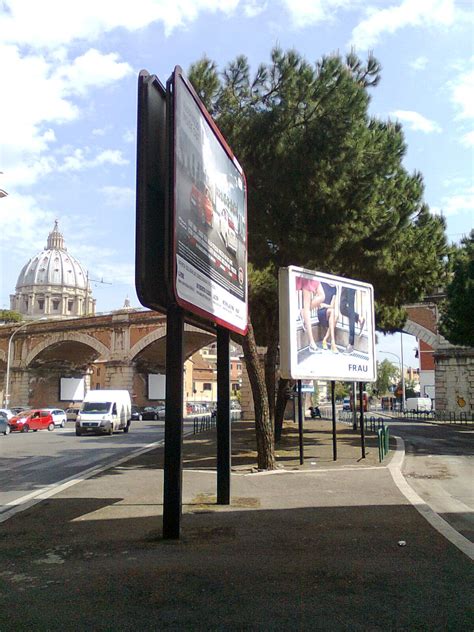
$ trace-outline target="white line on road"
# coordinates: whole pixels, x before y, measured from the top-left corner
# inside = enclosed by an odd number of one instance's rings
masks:
[[[403,440],[400,436],[395,436],[397,443],[397,450],[388,466],[388,468],[393,479],[400,491],[407,499],[432,526],[441,534],[472,560],[474,560],[474,544],[457,531],[446,521],[433,511],[429,506],[413,489],[409,484],[403,475],[401,470],[405,455],[405,445]]]
[[[164,438],[162,440],[149,444],[130,453],[125,456],[103,465],[94,466],[51,485],[49,485],[7,503],[4,507],[11,507],[0,512],[0,523],[6,522],[10,518],[19,513],[52,496],[76,484],[84,481],[104,471],[122,464],[123,463],[164,444]]]

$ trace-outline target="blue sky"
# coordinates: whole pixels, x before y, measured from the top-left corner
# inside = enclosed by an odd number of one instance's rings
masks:
[[[0,5],[0,63],[2,70],[2,96],[0,103],[0,185],[10,195],[0,200],[1,280],[0,307],[7,307],[22,265],[45,246],[47,235],[57,218],[69,251],[89,269],[91,277],[109,282],[93,287],[98,312],[119,308],[127,295],[133,306],[139,306],[134,287],[134,268],[136,83],[139,70],[145,68],[165,81],[177,63],[185,69],[204,54],[217,62],[220,68],[239,54],[246,54],[253,68],[269,59],[271,47],[294,48],[312,62],[333,51],[346,52],[353,46],[362,58],[371,49],[382,65],[382,82],[372,91],[371,114],[402,121],[408,146],[405,163],[409,170],[420,170],[425,180],[425,200],[434,213],[445,214],[449,241],[457,241],[473,227],[473,151],[474,139],[473,2],[449,0],[211,0],[137,0],[133,2],[93,0],[1,0]],[[381,337],[380,346],[397,354],[397,339]],[[407,364],[412,364],[414,341],[407,336]]]

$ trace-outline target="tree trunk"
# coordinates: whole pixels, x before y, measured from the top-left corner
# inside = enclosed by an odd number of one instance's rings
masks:
[[[278,384],[275,414],[275,421],[274,425],[275,429],[275,442],[280,441],[281,437],[285,409],[289,399],[290,385],[290,380],[285,378],[279,378]]]
[[[270,421],[272,427],[274,427],[275,413],[275,399],[276,365],[278,350],[278,339],[274,336],[270,336],[266,354],[265,355],[265,381],[268,397]]]
[[[252,391],[255,411],[255,421],[257,448],[258,455],[257,460],[258,468],[262,470],[270,470],[275,469],[276,464],[275,460],[273,427],[270,420],[267,391],[265,383],[265,376],[259,360],[253,328],[249,319],[247,335],[242,338],[242,345],[246,362],[246,366]]]

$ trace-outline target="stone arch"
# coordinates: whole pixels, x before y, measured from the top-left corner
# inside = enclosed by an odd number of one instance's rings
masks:
[[[185,324],[185,356],[188,357],[196,351],[207,344],[215,340],[215,334],[201,330],[192,325]],[[151,332],[138,341],[130,350],[127,356],[127,361],[132,362],[137,355],[152,343],[158,340],[166,337],[166,327],[162,326]]]
[[[161,326],[151,332],[145,336],[141,339],[132,347],[127,355],[127,361],[131,362],[141,351],[154,342],[162,338],[166,337],[166,326]]]
[[[107,362],[110,358],[110,350],[101,342],[89,335],[75,332],[71,332],[65,333],[59,332],[50,336],[45,340],[33,348],[28,355],[25,361],[25,365],[27,368],[41,352],[53,345],[64,342],[78,342],[94,349],[98,353],[101,360]]]
[[[402,331],[412,335],[429,345],[432,349],[436,350],[441,345],[445,346],[449,344],[445,338],[439,334],[433,332],[422,325],[408,318],[404,326]]]

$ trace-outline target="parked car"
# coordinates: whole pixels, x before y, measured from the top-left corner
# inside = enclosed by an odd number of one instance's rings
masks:
[[[148,406],[143,408],[142,412],[142,416],[143,420],[158,420],[159,418],[159,412],[157,407],[152,406]]]
[[[47,410],[51,413],[55,426],[58,427],[64,428],[66,424],[67,419],[66,412],[62,409],[44,409]]]
[[[19,406],[21,407],[14,407],[10,408],[10,409],[13,414],[13,415],[17,415],[22,412],[30,409],[27,407],[23,407]]]
[[[6,409],[2,408],[1,410],[0,408],[0,414],[3,414],[8,419],[9,419],[14,416],[14,414],[10,409]]]
[[[350,397],[344,397],[343,402],[343,411],[350,411],[351,409],[351,402]]]
[[[131,407],[131,419],[137,421],[142,421],[143,417],[142,410],[139,406],[133,405]]]
[[[219,221],[219,231],[224,242],[226,249],[231,252],[235,255],[237,251],[237,237],[235,229],[235,224],[232,216],[226,208],[223,208],[221,211]]]
[[[0,434],[2,434],[6,435],[10,433],[11,429],[9,424],[9,420],[3,410],[0,410]]]
[[[198,217],[202,224],[206,224],[212,228],[213,224],[213,214],[214,212],[209,189],[201,184],[202,191],[194,183],[191,190],[190,199],[191,207]]]
[[[34,409],[32,410],[22,411],[19,415],[12,417],[9,423],[12,431],[28,432],[30,430],[36,431],[42,429],[46,429],[50,431],[54,430],[55,426],[52,415],[51,415],[50,411],[42,409]]]
[[[77,407],[71,407],[65,410],[66,414],[67,421],[76,421],[77,416],[81,408]]]

